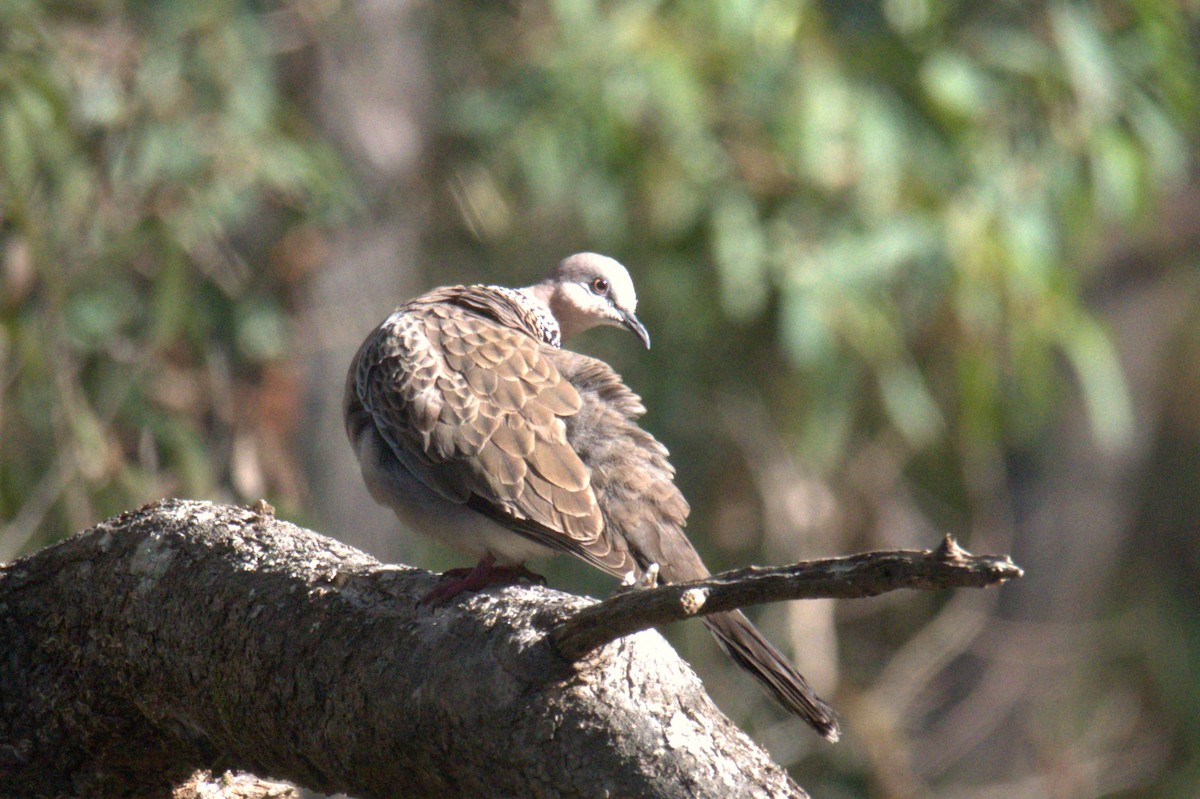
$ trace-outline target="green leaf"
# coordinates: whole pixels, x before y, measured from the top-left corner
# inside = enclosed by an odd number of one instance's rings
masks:
[[[723,308],[732,318],[745,319],[759,315],[764,308],[768,294],[765,238],[754,204],[742,193],[730,192],[719,197],[713,210],[712,226],[713,252],[721,284],[721,300]]]
[[[945,421],[922,376],[913,364],[902,360],[898,360],[885,366],[878,376],[884,407],[893,422],[913,449],[921,449],[934,443],[945,430]]]
[[[1094,435],[1099,446],[1109,453],[1118,452],[1132,442],[1135,429],[1133,402],[1115,349],[1109,337],[1099,323],[1081,314],[1064,326],[1060,343],[1079,380],[1082,395]]]

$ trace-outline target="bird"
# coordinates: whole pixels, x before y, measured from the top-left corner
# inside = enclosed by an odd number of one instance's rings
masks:
[[[591,328],[610,325],[631,331],[649,349],[651,336],[638,318],[636,289],[626,268],[613,258],[585,251],[561,260],[546,278],[523,289],[481,285],[439,287],[404,303],[368,334],[351,363],[346,380],[343,407],[346,430],[371,498],[392,510],[404,526],[478,559],[477,567],[446,572],[454,578],[425,599],[444,601],[458,593],[532,574],[524,564],[531,559],[566,553],[629,583],[651,578],[670,584],[706,578],[710,573],[684,531],[690,507],[677,485],[666,447],[637,423],[646,408],[607,362],[562,348],[562,341]],[[706,615],[703,621],[725,652],[783,706],[832,742],[841,735],[834,713],[783,654],[739,611]]]

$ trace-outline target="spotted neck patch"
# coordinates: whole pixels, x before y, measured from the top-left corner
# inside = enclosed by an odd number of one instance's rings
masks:
[[[548,307],[524,291],[500,286],[485,286],[487,290],[495,292],[504,296],[519,308],[531,328],[537,332],[539,338],[546,344],[555,348],[561,348],[561,333],[560,326]]]

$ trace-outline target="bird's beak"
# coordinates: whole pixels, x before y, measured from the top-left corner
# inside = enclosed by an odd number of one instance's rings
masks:
[[[633,332],[644,344],[647,349],[650,349],[651,343],[649,334],[644,325],[638,319],[634,313],[619,308],[622,326]]]

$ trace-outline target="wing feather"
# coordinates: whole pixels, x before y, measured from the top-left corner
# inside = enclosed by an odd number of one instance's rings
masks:
[[[582,407],[580,395],[549,358],[554,351],[527,334],[453,303],[446,289],[402,306],[363,344],[352,372],[354,396],[394,455],[410,473],[434,491],[453,502],[462,502],[537,542],[573,554],[610,572],[623,573],[633,565],[626,547],[608,532],[591,483],[591,473],[568,441],[565,420]]]

